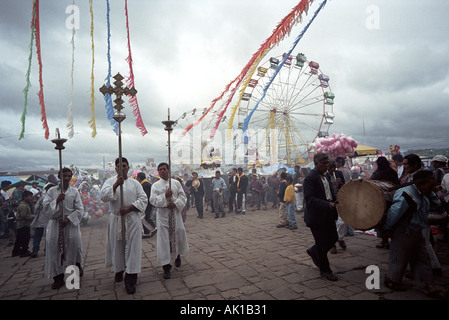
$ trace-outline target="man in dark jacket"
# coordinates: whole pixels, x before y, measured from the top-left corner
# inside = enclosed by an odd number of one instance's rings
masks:
[[[329,164],[329,158],[327,154],[321,153],[317,153],[314,157],[314,163],[315,167],[306,177],[303,184],[305,207],[305,212],[304,219],[306,224],[310,229],[316,243],[311,248],[307,249],[307,253],[311,256],[316,266],[319,267],[321,276],[328,280],[335,281],[339,279],[332,273],[327,255],[328,251],[334,246],[338,239],[336,224],[338,217],[336,209],[336,196],[329,178],[326,174]]]
[[[143,230],[144,230],[143,238],[149,238],[155,235],[157,231],[157,228],[152,216],[153,205],[149,201],[151,193],[151,184],[148,180],[144,172],[138,172],[136,179],[141,183],[142,187],[146,194],[148,198],[148,203],[145,212],[144,219],[142,219]]]
[[[245,214],[246,202],[247,198],[246,197],[248,186],[248,180],[247,176],[243,173],[243,168],[239,167],[237,171],[238,172],[237,177],[237,209],[236,214]],[[245,196],[245,206],[243,206],[243,196]]]
[[[196,172],[192,172],[192,180],[189,180],[186,184],[186,186],[191,188],[191,196],[192,194],[195,200],[195,206],[198,214],[197,218],[202,219],[203,217],[203,204],[205,191],[204,186],[203,180],[198,178],[198,173]]]

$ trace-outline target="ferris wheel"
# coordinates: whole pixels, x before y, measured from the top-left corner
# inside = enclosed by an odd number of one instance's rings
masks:
[[[200,126],[196,126],[191,130],[187,132],[185,136],[181,134],[187,126],[198,121],[205,113],[208,108],[194,108],[184,112],[175,120],[174,127],[175,131],[174,138],[174,151],[175,157],[182,157],[181,161],[181,165],[196,164],[194,165],[205,164],[213,164],[211,163],[221,164],[223,160],[222,153],[222,141],[218,141],[210,138],[210,129],[215,124],[217,111],[213,111],[206,115],[202,121]],[[221,120],[221,124],[227,125],[229,121],[225,115]]]
[[[273,81],[266,91],[264,99],[260,101],[265,89],[273,74],[285,56],[272,57],[258,67],[256,76],[251,79],[247,89],[242,98],[242,102],[238,112],[238,126],[242,129],[244,120],[260,100],[258,107],[254,112],[248,126],[252,130],[247,134],[251,136],[248,142],[248,151],[257,152],[264,149],[268,159],[263,159],[267,163],[304,163],[309,144],[313,142],[316,138],[328,136],[329,127],[333,124],[333,120],[335,116],[333,107],[335,96],[329,84],[330,78],[321,71],[319,63],[312,61],[308,61],[304,54],[300,53],[295,57],[289,56]]]

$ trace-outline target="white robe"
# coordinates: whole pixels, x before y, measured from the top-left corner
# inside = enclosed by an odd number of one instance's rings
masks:
[[[64,229],[64,260],[62,265],[61,265],[58,241],[59,231],[59,221],[55,219],[60,215],[60,204],[56,206],[56,200],[61,192],[59,186],[49,189],[43,203],[44,208],[48,208],[49,215],[49,219],[46,231],[45,266],[45,274],[48,279],[64,273],[67,266],[81,263],[82,253],[82,245],[80,227],[80,222],[84,209],[80,195],[76,189],[70,186],[65,192],[65,199],[63,203],[64,216],[70,220]]]
[[[157,240],[157,262],[160,267],[168,264],[179,255],[187,254],[189,252],[189,248],[185,229],[181,213],[187,201],[186,196],[180,183],[176,179],[171,179],[171,189],[173,193],[172,201],[177,207],[173,209],[175,220],[175,231],[174,235],[169,235],[169,218],[172,210],[167,208],[168,203],[164,193],[169,189],[169,182],[162,179],[152,185],[150,200],[150,203],[156,208]],[[175,240],[175,248],[170,249],[170,236],[174,236]]]
[[[121,206],[120,187],[117,188],[115,194],[112,187],[118,178],[114,177],[106,180],[100,192],[100,199],[104,202],[110,202],[110,213],[107,232],[105,266],[109,267],[113,266],[114,272],[124,271],[129,274],[133,274],[140,273],[141,269],[142,241],[142,226],[141,219],[148,202],[147,196],[140,183],[136,180],[130,178],[126,179],[123,185],[124,199],[124,207],[132,205],[137,208],[139,212],[134,211],[124,216],[125,220],[125,256],[123,250],[123,244],[121,236],[121,221],[120,210]]]

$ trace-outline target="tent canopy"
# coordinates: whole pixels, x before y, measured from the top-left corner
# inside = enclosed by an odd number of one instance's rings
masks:
[[[378,154],[378,151],[379,149],[373,147],[362,145],[358,145],[355,151],[356,155],[374,155]]]

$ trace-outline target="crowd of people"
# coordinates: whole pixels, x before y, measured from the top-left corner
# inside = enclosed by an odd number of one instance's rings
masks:
[[[347,247],[344,237],[354,235],[354,229],[342,220],[337,211],[338,192],[349,181],[368,177],[359,174],[356,178],[344,157],[333,159],[323,152],[314,155],[314,169],[301,168],[298,164],[294,168],[294,174],[289,174],[284,170],[277,170],[266,176],[256,169],[246,172],[241,167],[233,168],[226,174],[217,169],[214,177],[202,178],[196,172],[175,178],[169,177],[169,164],[163,163],[158,165],[159,178],[151,180],[146,173],[140,172],[135,178],[130,178],[128,161],[122,157],[122,168],[117,158],[115,165],[117,175],[105,180],[99,187],[99,199],[107,206],[109,215],[106,244],[105,266],[114,269],[116,283],[124,280],[127,293],[134,293],[138,275],[141,270],[142,238],[151,237],[157,234],[157,263],[163,268],[163,278],[170,279],[173,260],[176,267],[181,267],[181,256],[190,252],[185,227],[186,213],[190,208],[195,209],[199,220],[204,218],[204,211],[211,211],[215,218],[225,218],[228,214],[245,215],[247,210],[266,210],[270,207],[278,211],[278,222],[275,227],[293,230],[298,228],[297,217],[299,213],[304,213],[303,219],[313,236],[315,244],[306,251],[325,279],[336,282],[338,278],[331,269],[327,254],[337,254],[337,244],[344,251]],[[381,155],[373,164],[373,170],[368,179],[388,181],[399,188],[395,193],[385,217],[376,228],[381,241],[376,248],[391,250],[388,271],[384,285],[394,290],[403,290],[402,280],[404,276],[425,282],[424,292],[435,298],[446,298],[447,294],[431,286],[431,277],[441,275],[442,270],[433,248],[430,216],[447,217],[449,197],[449,171],[446,157],[440,155],[432,159],[432,168],[424,168],[419,156],[412,154],[404,156],[396,154],[391,161]],[[71,186],[73,171],[65,167],[62,171],[62,184],[52,175],[42,191],[34,186],[28,191],[19,185],[12,194],[8,193],[10,182],[3,181],[1,187],[2,232],[9,231],[12,256],[36,257],[45,233],[45,275],[54,280],[52,288],[59,289],[63,284],[65,266],[76,265],[79,269],[79,276],[84,274],[81,266],[82,248],[80,226],[85,209],[79,190]],[[444,235],[444,241],[448,241],[448,219],[438,219],[438,226]],[[32,228],[33,238],[32,251],[28,251]]]

